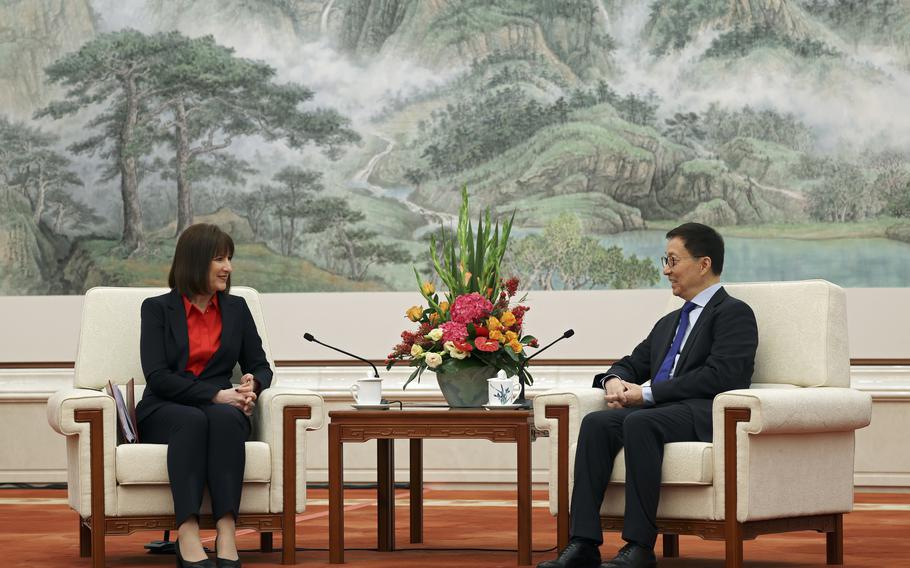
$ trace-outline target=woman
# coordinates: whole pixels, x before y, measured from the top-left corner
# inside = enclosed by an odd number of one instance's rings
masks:
[[[243,298],[229,295],[234,247],[231,237],[214,225],[196,224],[186,229],[178,240],[168,279],[171,292],[145,300],[141,308],[140,356],[147,386],[136,412],[142,442],[168,444],[167,464],[178,532],[176,547],[177,567],[240,567],[235,538],[235,522],[239,509],[245,463],[245,442],[251,434],[250,418],[259,393],[270,385],[272,375],[252,315]],[[207,558],[199,535],[199,512],[205,486],[209,490],[216,527],[216,564]],[[232,372],[238,362],[243,373],[238,389],[230,383]]]

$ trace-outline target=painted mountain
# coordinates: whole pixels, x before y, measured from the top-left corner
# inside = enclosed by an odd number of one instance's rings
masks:
[[[910,273],[910,0],[209,0],[0,0],[0,294],[80,293],[94,284],[162,285],[177,234],[192,222],[215,222],[230,231],[238,245],[236,281],[269,292],[412,289],[414,266],[427,277],[429,236],[450,228],[466,186],[474,209],[516,219],[506,267],[532,289],[658,287],[665,231],[686,220],[716,225],[728,241],[725,279],[731,281],[824,278],[845,286],[907,286]]]

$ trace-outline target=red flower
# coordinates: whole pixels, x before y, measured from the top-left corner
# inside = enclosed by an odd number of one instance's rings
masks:
[[[492,341],[482,336],[477,336],[474,341],[476,346],[480,351],[489,352],[494,352],[498,350],[500,346],[499,341]]]
[[[503,286],[505,287],[509,297],[513,297],[517,292],[519,285],[519,280],[517,277],[513,277],[503,282]]]
[[[520,320],[526,312],[530,310],[528,306],[520,305],[515,307],[511,310],[516,319]]]
[[[469,352],[473,350],[473,346],[469,342],[465,341],[454,341],[453,339],[453,344],[455,348],[463,352]]]
[[[481,326],[477,325],[479,326],[475,326],[475,335],[477,336],[488,337],[489,335],[489,331],[487,327]]]
[[[539,346],[538,340],[535,338],[529,342],[529,346],[535,348]]]

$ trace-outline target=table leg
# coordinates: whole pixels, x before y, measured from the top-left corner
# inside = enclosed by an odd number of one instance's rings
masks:
[[[518,528],[518,565],[525,566],[531,564],[531,550],[532,546],[531,537],[531,446],[529,425],[518,427],[517,444]]]
[[[410,543],[423,543],[423,472],[422,468],[423,458],[422,444],[423,440],[418,438],[410,439]]]
[[[377,505],[378,517],[377,521],[378,531],[378,551],[391,551],[395,549],[394,484],[394,439],[377,439]]]
[[[329,554],[330,563],[335,564],[344,563],[344,515],[343,476],[343,445],[341,441],[341,434],[339,425],[330,423],[328,427],[329,433]]]

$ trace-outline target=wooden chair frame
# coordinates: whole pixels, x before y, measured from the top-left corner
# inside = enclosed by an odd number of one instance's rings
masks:
[[[736,424],[750,420],[751,412],[748,408],[725,408],[724,413],[724,465],[725,497],[724,520],[718,521],[675,519],[657,519],[658,532],[663,535],[663,557],[679,557],[679,534],[695,535],[707,540],[725,540],[725,568],[743,568],[743,541],[755,539],[758,535],[797,531],[814,530],[826,534],[826,560],[828,565],[843,565],[843,513],[782,518],[741,523],[736,520],[737,488],[737,453]],[[569,442],[568,438],[569,406],[548,406],[545,413],[546,418],[556,419],[558,436],[557,449],[557,542],[559,550],[564,549],[569,540]],[[610,531],[622,531],[623,517],[601,517],[601,528]]]
[[[105,536],[130,534],[143,530],[168,530],[176,528],[174,515],[145,516],[106,516],[104,498],[104,462],[102,445],[104,437],[103,411],[99,409],[75,410],[75,422],[89,423],[90,447],[90,476],[91,490],[90,517],[80,518],[79,529],[80,557],[92,557],[92,568],[105,568]],[[240,514],[237,518],[237,528],[251,528],[260,532],[260,549],[264,552],[273,552],[272,535],[274,531],[282,531],[282,564],[296,564],[296,424],[297,420],[311,418],[312,410],[311,406],[288,406],[283,408],[283,471],[283,504],[281,513],[263,514]],[[200,518],[200,527],[206,529],[214,528],[214,523],[209,519]]]

